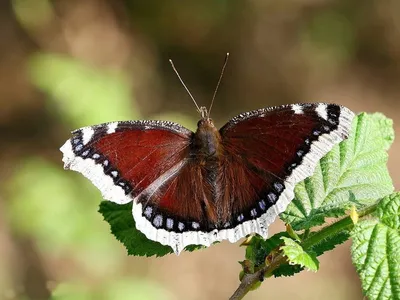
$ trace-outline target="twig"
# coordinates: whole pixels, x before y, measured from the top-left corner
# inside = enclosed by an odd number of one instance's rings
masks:
[[[271,263],[254,273],[249,274],[245,274],[239,286],[232,296],[231,296],[230,300],[238,300],[243,298],[258,282],[263,281],[264,278],[271,276],[273,271],[277,269],[280,265],[286,263],[287,261],[286,257],[282,254],[278,254],[272,261]]]
[[[251,274],[247,273],[244,275],[239,286],[229,300],[239,300],[243,298],[255,285],[262,281],[266,277],[270,277],[277,268],[281,265],[288,262],[286,258],[282,252],[278,252],[274,258],[273,258],[271,263],[265,266],[256,272]],[[304,239],[301,245],[305,250],[319,243],[328,237],[332,235],[340,232],[346,230],[350,230],[354,225],[350,215],[340,220],[329,225],[314,233],[309,235],[306,239]],[[359,217],[363,217],[368,215],[374,212],[377,207],[377,203],[363,210],[358,213]]]

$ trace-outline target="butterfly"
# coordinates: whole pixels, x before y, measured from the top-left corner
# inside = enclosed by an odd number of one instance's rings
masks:
[[[352,111],[342,106],[323,103],[286,105],[250,111],[236,116],[218,130],[209,114],[228,59],[228,53],[209,109],[199,107],[170,60],[173,69],[195,104],[201,116],[195,133],[174,122],[145,120],[113,122],[81,128],[72,132],[72,136],[60,149],[63,154],[64,168],[80,172],[100,190],[104,199],[120,204],[132,203],[132,213],[136,227],[150,239],[170,246],[177,255],[189,244],[209,246],[216,241],[228,240],[234,242],[249,234],[256,233],[266,238],[268,234],[268,227],[288,205],[294,197],[294,188],[297,183],[312,175],[318,161],[337,144],[348,137],[354,115]]]
[[[172,247],[177,255],[188,245],[194,244],[208,246],[217,241],[226,240],[234,242],[249,234],[255,233],[267,238],[268,227],[287,206],[294,197],[294,188],[297,183],[312,175],[318,161],[337,144],[348,137],[354,115],[349,109],[335,104],[316,103],[312,104],[295,104],[261,109],[239,114],[218,130],[204,107],[200,109],[202,115],[195,133],[174,122],[145,120],[114,122],[86,127],[73,131],[72,136],[62,147],[64,168],[80,172],[98,188],[105,199],[120,204],[133,202],[132,213],[137,228],[150,239]]]

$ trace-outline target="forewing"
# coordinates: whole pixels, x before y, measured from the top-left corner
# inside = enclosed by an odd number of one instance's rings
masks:
[[[189,149],[190,140],[192,132],[174,123],[159,121],[129,121],[108,123],[79,129],[73,132],[73,137],[66,142],[60,149],[64,155],[63,159],[65,169],[78,171],[91,180],[99,189],[105,199],[121,204],[131,201],[151,184],[172,168],[180,168],[184,165]]]

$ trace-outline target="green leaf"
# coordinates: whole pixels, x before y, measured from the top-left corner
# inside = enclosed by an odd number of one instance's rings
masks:
[[[338,245],[343,243],[349,239],[351,234],[347,231],[343,231],[336,234],[332,235],[316,244],[309,249],[317,256],[321,255],[327,251],[329,251],[333,249]]]
[[[399,230],[400,228],[400,200],[399,202],[400,193],[395,193],[391,195],[382,199],[379,203],[379,204],[377,208],[377,215],[381,221],[383,223],[387,226],[391,228]]]
[[[301,265],[285,264],[281,264],[273,273],[274,277],[287,277],[292,276],[304,270],[304,267],[300,266]]]
[[[256,268],[263,266],[266,258],[273,250],[278,250],[283,243],[282,237],[290,238],[288,232],[281,232],[264,241],[261,237],[256,236],[252,238],[246,249],[246,259],[251,260]],[[317,257],[321,255],[325,252],[334,249],[338,245],[343,243],[349,239],[350,233],[346,230],[330,236],[306,250],[312,255]],[[277,269],[272,272],[275,277],[286,276],[291,276],[305,269],[301,265],[285,264],[281,264]]]
[[[132,214],[132,203],[121,205],[108,201],[103,201],[100,205],[99,211],[103,216],[105,221],[109,223],[111,228],[111,232],[126,248],[129,255],[140,256],[156,256],[158,257],[173,253],[172,248],[168,246],[165,246],[157,242],[148,239],[143,233],[136,229],[134,220]],[[185,248],[186,251],[192,251],[204,248],[204,247],[196,245],[190,245]]]
[[[392,144],[394,140],[395,135],[393,125],[393,120],[387,118],[381,113],[376,113],[371,115],[371,117],[376,124],[378,124],[379,129],[385,145],[385,149],[388,150]]]
[[[393,140],[392,121],[379,114],[370,115],[363,113],[355,118],[349,138],[335,147],[324,157],[320,161],[315,170],[314,175],[297,184],[295,191],[295,198],[285,212],[281,214],[281,219],[290,224],[296,230],[306,229],[323,224],[326,218],[343,216],[347,210],[353,205],[360,208],[370,205],[378,199],[387,195],[393,191],[393,185],[386,166],[388,156],[386,151]]]
[[[274,235],[266,240],[258,236],[254,236],[251,240],[249,245],[246,248],[246,259],[251,261],[253,264],[255,269],[259,269],[259,268],[264,266],[266,258],[273,250],[277,251],[283,244],[282,237],[288,237],[289,239],[289,234],[286,232],[281,232]],[[300,265],[281,264],[277,269],[272,272],[275,277],[286,276],[291,276],[303,270],[303,269]]]
[[[400,193],[395,193],[386,197],[379,202],[375,218],[361,221],[357,224],[352,232],[353,243],[351,248],[353,262],[360,276],[364,292],[369,299],[400,299]]]
[[[259,267],[263,265],[267,256],[271,253],[272,250],[277,249],[283,244],[281,239],[283,236],[288,237],[290,236],[285,232],[281,232],[265,240],[259,236],[255,236],[251,239],[250,243],[246,248],[246,253],[245,258],[252,261],[255,267]]]
[[[291,239],[286,237],[280,238],[284,241],[285,245],[280,248],[288,259],[290,263],[294,264],[299,265],[308,269],[312,271],[317,271],[319,267],[319,262],[316,257],[315,254],[308,251],[307,252],[295,241]]]
[[[284,246],[281,246],[280,248],[288,259],[290,264],[300,265],[300,267],[304,267],[312,271],[317,271],[319,267],[319,262],[316,257],[315,253],[309,251],[305,251],[297,242],[290,238],[284,237],[280,238],[284,241]]]
[[[132,202],[124,205],[119,205],[109,201],[101,202],[99,211],[103,216],[105,221],[107,221],[110,225],[112,234],[126,247],[129,255],[142,256],[163,256],[173,252],[171,247],[162,245],[160,243],[147,239],[145,235],[136,229],[134,220],[132,214]]]

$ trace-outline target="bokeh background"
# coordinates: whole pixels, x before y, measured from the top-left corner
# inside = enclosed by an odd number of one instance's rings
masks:
[[[214,91],[226,52],[231,55],[213,110],[213,118],[219,126],[238,113],[262,107],[286,103],[323,101],[343,104],[356,111],[382,112],[395,121],[395,130],[399,133],[400,115],[400,2],[396,0],[205,0],[201,1],[65,0],[2,0],[0,7],[0,299],[227,299],[238,285],[239,262],[244,256],[244,249],[235,244],[223,243],[205,250],[160,258],[127,257],[124,247],[109,233],[109,227],[97,210],[101,199],[100,192],[78,173],[63,171],[59,148],[69,136],[70,131],[79,127],[114,120],[137,119],[170,119],[193,129],[199,117],[192,103],[170,67],[168,59],[172,59],[200,105],[208,105]],[[360,284],[350,260],[349,242],[321,257],[321,267],[318,273],[305,272],[290,278],[269,279],[256,291],[249,294],[247,299],[363,299]],[[395,184],[399,189],[399,153],[400,143],[396,141],[390,152],[389,168]],[[283,222],[272,225],[271,233],[284,230]]]

